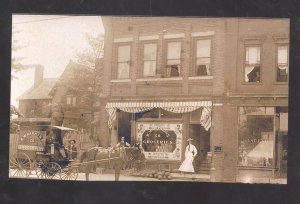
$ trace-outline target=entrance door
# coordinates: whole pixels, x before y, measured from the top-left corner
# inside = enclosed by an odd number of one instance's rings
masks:
[[[193,140],[192,144],[193,143],[197,149],[198,154],[194,160],[194,167],[196,172],[199,173],[209,174],[210,166],[207,159],[207,154],[210,150],[210,131],[206,131],[201,124],[191,124],[189,130],[190,136]]]
[[[131,113],[127,113],[122,111],[120,111],[118,115],[118,141],[120,141],[121,137],[124,137],[126,142],[130,144],[131,142],[131,123],[132,115]]]

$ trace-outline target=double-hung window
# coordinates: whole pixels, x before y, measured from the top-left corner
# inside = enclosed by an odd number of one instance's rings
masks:
[[[289,65],[288,64],[288,46],[286,45],[281,45],[277,46],[277,79],[276,77],[277,82],[287,82],[288,80],[288,69]]]
[[[157,44],[155,43],[146,43],[148,44],[144,44],[143,57],[143,77],[152,77],[156,76],[157,72],[157,68],[156,67],[157,63],[156,58],[157,60]]]
[[[120,79],[128,79],[130,75],[130,45],[119,45],[117,49],[117,78]]]
[[[181,54],[181,42],[168,42],[167,45],[167,51],[166,70],[166,76],[169,77],[179,77],[180,75]]]
[[[260,46],[248,46],[246,47],[245,60],[245,82],[261,82],[261,66],[260,62],[261,52]]]
[[[196,40],[196,49],[195,68],[194,75],[197,76],[204,76],[211,75],[210,67],[211,59],[211,40],[205,39],[198,39],[200,40]]]

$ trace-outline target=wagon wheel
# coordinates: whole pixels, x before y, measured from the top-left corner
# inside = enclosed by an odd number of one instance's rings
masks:
[[[55,162],[49,162],[45,164],[44,165],[42,169],[44,175],[40,175],[43,176],[47,179],[59,179],[57,180],[61,179],[61,172],[62,172],[61,168],[59,164]]]
[[[47,167],[46,167],[44,162],[40,161],[39,162],[35,162],[35,173],[38,178],[43,179],[41,178],[46,178],[46,171]]]
[[[31,170],[31,161],[28,155],[24,153],[17,153],[17,155],[11,157],[13,158],[10,159],[9,170],[9,176],[12,177],[29,177]]]
[[[79,177],[78,176],[79,171],[77,167],[67,167],[63,169],[62,170],[61,179],[66,180],[75,180]]]

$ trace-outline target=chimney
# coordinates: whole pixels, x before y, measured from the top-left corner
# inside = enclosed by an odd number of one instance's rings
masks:
[[[36,65],[35,68],[35,74],[34,87],[36,87],[41,84],[43,80],[43,76],[44,68],[42,65]]]

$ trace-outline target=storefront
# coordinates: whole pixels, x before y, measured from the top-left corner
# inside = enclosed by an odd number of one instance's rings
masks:
[[[287,168],[287,160],[288,118],[288,107],[238,107],[238,171],[237,180],[244,182],[266,182],[273,178],[286,178]]]
[[[184,158],[184,154],[187,138],[193,138],[193,142],[198,151],[198,155],[195,159],[194,165],[196,170],[200,167],[202,163],[207,161],[207,154],[210,150],[210,137],[211,117],[212,101],[177,101],[175,102],[111,102],[107,103],[106,108],[109,116],[108,123],[110,130],[110,142],[111,146],[115,145],[121,137],[125,137],[125,140],[133,145],[137,143],[141,145],[147,161],[157,161],[165,163],[180,164]]]

